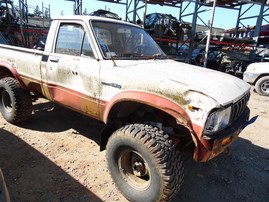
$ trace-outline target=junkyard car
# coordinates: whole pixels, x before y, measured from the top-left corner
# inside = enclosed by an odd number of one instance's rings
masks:
[[[245,82],[233,76],[168,59],[161,49],[144,29],[136,25],[118,20],[93,16],[61,16],[52,22],[47,38],[44,51],[40,50],[0,45],[0,111],[6,121],[15,124],[25,121],[31,117],[33,99],[44,97],[54,102],[96,119],[105,124],[105,128],[101,133],[101,150],[107,149],[106,156],[109,170],[116,185],[126,198],[132,201],[170,201],[179,190],[183,182],[183,164],[180,151],[192,143],[194,147],[194,159],[198,162],[205,162],[215,157],[227,149],[237,138],[249,117],[249,110],[247,105],[250,94],[250,86]]]
[[[168,57],[176,61],[185,62],[188,56],[188,51],[183,48],[179,49],[178,47],[172,46],[167,45],[159,44],[160,47]]]
[[[99,9],[89,14],[92,16],[96,16],[109,18],[121,20],[121,19],[117,14],[110,11],[105,10],[101,9]]]
[[[46,36],[43,36],[39,37],[36,43],[35,43],[33,48],[36,49],[40,50],[44,50],[47,37]]]
[[[219,71],[228,73],[239,77],[242,78],[243,74],[246,69],[247,65],[251,63],[250,59],[245,55],[237,51],[233,50],[226,50],[221,48],[223,47],[210,47],[208,53],[207,64],[207,68],[208,68]],[[192,64],[200,66],[203,66],[205,55],[205,48],[200,48],[193,50],[191,62]]]
[[[172,36],[177,37],[182,40],[181,38],[184,36],[184,33],[187,33],[189,28],[188,24],[182,24],[173,16],[169,14],[157,13],[153,13],[146,15],[144,27],[146,31],[148,31],[151,35],[168,36]]]
[[[266,96],[269,96],[269,62],[261,62],[257,63],[253,63],[248,66],[246,72],[245,70],[243,79],[247,82],[255,86],[255,90],[258,94]]]
[[[0,24],[5,24],[5,25],[9,23],[17,21],[17,17],[16,12],[14,8],[13,1],[5,0],[0,0]]]

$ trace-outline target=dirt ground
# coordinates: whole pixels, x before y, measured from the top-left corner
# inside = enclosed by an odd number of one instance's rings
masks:
[[[34,113],[30,120],[18,126],[10,125],[0,115],[0,166],[5,176],[12,201],[16,202],[31,201],[89,201],[93,202],[108,201],[127,201],[116,188],[110,177],[106,166],[105,151],[99,152],[99,134],[102,129],[103,125],[91,119],[48,102],[41,100],[34,104]],[[269,97],[262,97],[253,92],[249,104],[252,120],[256,120],[243,131],[229,153],[223,154],[207,163],[200,164],[193,161],[191,152],[186,152],[183,157],[185,168],[185,178],[184,185],[173,201],[192,202],[205,201],[212,202],[233,201],[246,202],[250,201],[263,202],[269,201]]]

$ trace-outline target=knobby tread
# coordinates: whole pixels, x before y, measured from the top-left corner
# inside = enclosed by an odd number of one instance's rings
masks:
[[[150,125],[138,124],[131,124],[123,127],[118,130],[113,134],[111,138],[117,137],[118,136],[122,136],[123,132],[126,135],[130,135],[134,138],[139,140],[143,144],[145,145],[154,156],[156,160],[164,183],[162,193],[163,193],[159,201],[170,201],[175,194],[179,191],[183,182],[183,176],[184,178],[183,169],[183,164],[180,153],[176,148],[169,136],[159,129]]]
[[[14,111],[13,119],[11,120],[9,120],[9,122],[15,124],[20,123],[26,120],[31,116],[32,112],[32,107],[33,109],[32,103],[32,99],[30,94],[27,90],[23,89],[19,82],[13,78],[11,77],[8,77],[1,79],[3,83],[5,83],[10,89],[10,97],[11,97],[15,98],[13,99]]]

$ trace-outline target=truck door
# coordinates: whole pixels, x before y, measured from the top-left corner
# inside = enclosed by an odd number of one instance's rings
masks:
[[[89,36],[83,26],[83,24],[71,23],[60,23],[57,36],[55,43],[54,51],[49,55],[46,67],[46,82],[48,91],[52,100],[75,110],[96,118],[99,117],[99,76],[100,66],[94,55]]]

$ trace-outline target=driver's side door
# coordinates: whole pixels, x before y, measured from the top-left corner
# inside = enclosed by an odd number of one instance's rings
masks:
[[[55,47],[53,53],[50,54],[48,60],[46,67],[46,77],[49,93],[52,100],[75,110],[96,118],[99,117],[99,78],[100,66],[94,55],[92,47],[86,29],[83,24],[75,23],[60,23],[58,31],[58,36],[55,43]]]

